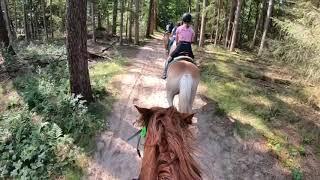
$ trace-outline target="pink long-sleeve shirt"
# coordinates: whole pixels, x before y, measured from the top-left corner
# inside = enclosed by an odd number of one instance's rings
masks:
[[[188,28],[186,24],[184,24],[178,27],[176,32],[177,38],[177,42],[185,41],[186,42],[190,42],[190,44],[193,40],[193,38],[195,34],[192,28],[191,27],[190,25]]]

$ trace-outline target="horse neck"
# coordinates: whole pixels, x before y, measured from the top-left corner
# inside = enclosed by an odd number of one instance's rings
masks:
[[[159,145],[158,165],[157,169],[158,173],[158,178],[160,179],[163,177],[174,180],[195,180],[200,179],[200,172],[196,163],[191,155],[191,148],[186,144],[184,144],[188,142],[183,137],[189,136],[189,132],[185,133],[181,130],[180,133],[167,132],[164,129],[164,134],[162,141]]]
[[[145,146],[144,151],[144,153],[142,161],[141,171],[139,177],[140,180],[146,180],[157,179],[157,162],[156,151],[156,147],[154,146]]]
[[[161,148],[160,146],[160,153],[161,149],[166,150],[159,154],[159,160],[157,161],[164,162],[161,167],[160,165],[158,168],[158,172],[163,172],[164,176],[170,174],[172,179],[182,180],[194,180],[201,179],[200,176],[200,172],[197,167],[196,163],[191,155],[191,152],[188,151],[192,148],[189,148],[187,144],[182,143],[178,143],[181,142],[181,140],[171,137],[166,139],[168,143],[167,147]],[[186,134],[182,134],[183,137]],[[162,174],[159,174],[159,178],[160,176]]]
[[[148,128],[144,151],[144,156],[142,161],[142,165],[140,174],[139,179],[144,180],[158,179],[183,180],[197,180],[201,179],[199,168],[194,160],[191,155],[191,149],[188,145],[187,137],[191,137],[190,135],[190,131],[186,129],[182,129],[179,125],[173,123],[180,122],[176,119],[174,119],[171,116],[170,119],[162,120],[155,120],[149,123]]]

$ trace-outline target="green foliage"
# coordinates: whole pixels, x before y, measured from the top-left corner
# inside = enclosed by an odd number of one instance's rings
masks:
[[[309,81],[316,82],[320,82],[320,43],[319,45],[320,37],[320,22],[319,18],[320,14],[319,10],[314,7],[310,1],[298,1],[293,4],[288,5],[285,9],[286,16],[275,20],[277,26],[280,30],[282,35],[281,40],[273,40],[269,42],[271,52],[274,57],[287,65],[291,66],[294,71],[302,76],[304,80]]]
[[[20,92],[20,94],[28,105],[29,109],[39,114],[43,117],[44,121],[53,122],[59,125],[62,129],[64,133],[69,134],[78,142],[83,135],[88,135],[92,134],[93,130],[103,126],[102,122],[95,119],[94,117],[87,113],[87,107],[84,105],[84,101],[80,100],[81,96],[71,96],[68,94],[69,88],[68,70],[65,62],[64,62],[50,64],[47,68],[40,69],[34,74],[30,74],[24,77],[18,77],[15,82],[15,86]]]
[[[63,175],[69,178],[73,178],[77,179],[81,174],[81,169],[84,164],[78,161],[83,155],[91,150],[94,142],[92,139],[96,133],[106,127],[105,116],[110,111],[112,103],[114,99],[111,94],[107,93],[106,85],[111,79],[111,77],[121,70],[122,60],[116,59],[112,62],[100,62],[90,70],[93,81],[93,89],[97,101],[87,106],[85,101],[81,100],[81,96],[69,95],[69,76],[67,64],[63,45],[43,45],[31,44],[26,47],[20,46],[19,56],[32,62],[40,63],[45,62],[49,64],[42,68],[35,66],[36,72],[27,72],[13,79],[14,88],[20,96],[20,100],[16,100],[8,105],[7,110],[0,115],[0,178],[42,179],[56,177]],[[5,65],[10,67],[10,63]]]
[[[174,23],[181,20],[181,17],[183,13],[188,12],[188,1],[181,1],[171,0],[167,0],[165,1],[159,1],[159,26],[164,28],[169,21],[170,23],[170,21]]]
[[[293,169],[292,172],[292,179],[295,180],[302,180],[303,178],[303,173],[298,169]]]
[[[37,177],[40,179],[48,178],[62,172],[67,167],[73,166],[73,162],[78,151],[73,145],[73,139],[68,136],[63,134],[62,129],[57,124],[40,121],[37,117],[25,108],[23,108],[18,111],[16,110],[8,111],[0,116],[0,122],[1,136],[2,137],[0,144],[0,178],[13,177],[18,177],[22,179],[31,179]]]
[[[243,138],[258,138],[262,137],[266,138],[268,145],[271,150],[279,159],[282,164],[290,169],[294,169],[301,168],[306,156],[307,145],[313,144],[317,143],[318,134],[313,132],[308,124],[309,120],[301,115],[299,110],[300,104],[304,104],[306,95],[302,86],[289,85],[285,86],[270,81],[263,80],[264,75],[268,75],[272,78],[269,74],[269,68],[265,70],[258,60],[253,61],[254,56],[240,52],[236,54],[231,54],[225,50],[218,48],[214,48],[208,45],[204,51],[211,54],[202,55],[201,76],[204,83],[207,87],[206,96],[218,104],[218,111],[225,112],[226,116],[230,116],[235,122],[235,131]],[[292,143],[291,135],[288,131],[288,126],[296,136],[304,140],[298,144]],[[303,176],[298,170],[295,175],[298,179]],[[317,148],[308,146],[308,150],[311,149],[314,153]],[[318,132],[318,128],[314,127],[316,132]]]

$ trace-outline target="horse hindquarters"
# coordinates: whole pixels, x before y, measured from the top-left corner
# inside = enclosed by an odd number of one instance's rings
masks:
[[[179,111],[183,113],[191,113],[192,111],[192,105],[196,94],[197,88],[199,81],[194,79],[193,78],[191,74],[183,74],[181,78],[179,84]]]

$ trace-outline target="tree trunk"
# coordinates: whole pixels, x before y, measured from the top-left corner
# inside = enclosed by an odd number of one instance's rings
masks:
[[[48,38],[47,24],[46,17],[46,0],[43,0],[42,8],[43,14],[43,20],[44,26],[45,36],[45,40],[49,39]]]
[[[95,15],[95,10],[96,12],[95,5],[95,1],[93,0],[91,2],[91,8],[92,12],[91,16],[92,20],[92,26],[93,40],[94,44],[96,41],[96,30]]]
[[[253,47],[254,47],[257,36],[257,34],[259,30],[260,25],[262,17],[263,10],[263,6],[264,2],[260,2],[259,7],[261,8],[258,8],[258,17],[256,23],[255,29],[252,41],[250,45],[251,50]],[[263,1],[265,0],[261,0]]]
[[[153,27],[152,23],[154,14],[154,0],[149,0],[149,6],[148,19],[146,33],[146,38],[150,38],[151,37],[150,35]]]
[[[200,37],[199,46],[202,47],[204,46],[205,38],[205,31],[206,27],[207,13],[206,8],[208,5],[208,0],[203,0],[203,9],[201,22],[201,26]]]
[[[130,16],[129,21],[129,40],[128,40],[131,44],[133,41],[132,36],[132,32],[134,20],[133,5],[133,0],[130,0],[130,8],[129,6],[130,13],[129,18]]]
[[[88,102],[94,101],[93,100],[92,92],[91,88],[89,74],[87,56],[88,58],[87,49],[87,37],[86,18],[86,14],[87,0],[68,0],[67,3],[67,50],[69,67],[71,92],[77,95],[82,95],[84,99]]]
[[[109,17],[110,17],[109,12],[107,9],[106,13],[107,25],[106,29],[107,33],[107,35],[110,35],[110,29],[111,31],[110,25],[111,27]]]
[[[139,19],[140,1],[138,0],[134,0],[135,2],[135,36],[134,43],[135,45],[139,45]]]
[[[50,27],[51,31],[50,29],[51,33],[51,38],[54,38],[54,31],[53,28],[54,30],[53,25],[52,8],[52,0],[50,0]]]
[[[229,42],[231,38],[230,38],[233,27],[234,18],[237,1],[238,0],[232,0],[232,2],[229,15],[228,21],[227,32],[226,31],[225,45],[226,49],[229,45]]]
[[[262,12],[263,10],[262,15],[262,17],[259,29],[262,31],[264,27],[265,22],[268,8],[267,4],[268,2],[268,0],[263,0],[262,3],[263,1],[263,5]]]
[[[14,12],[15,16],[14,14],[15,20],[14,18],[15,22],[15,31],[17,35],[18,33],[18,22],[17,11],[17,7],[16,0],[13,0],[14,6]]]
[[[130,15],[129,10],[129,5],[130,1],[128,0],[126,0],[126,5],[127,9],[126,16],[126,28],[125,26],[126,30],[125,28],[126,39],[128,39],[128,35],[129,21],[129,13]]]
[[[98,9],[97,14],[98,12],[97,19],[97,28],[100,30],[102,27],[101,14],[100,9]]]
[[[26,0],[24,0],[23,5],[24,21],[24,29],[25,37],[28,43],[29,41],[30,43],[31,37],[29,26],[29,22],[28,24],[29,20],[28,15],[27,4]]]
[[[61,31],[64,35],[65,34],[66,28],[66,16],[65,11],[66,13],[65,7],[66,9],[66,3],[64,7],[63,5],[63,7],[60,11],[60,16],[62,19],[60,27],[60,33]]]
[[[4,11],[2,11],[3,5],[4,4],[0,3],[0,11],[1,9],[0,16],[0,46],[2,49],[2,45],[3,43],[4,47],[9,54],[14,55],[15,55],[15,52],[11,44],[8,33],[8,25],[6,23],[4,16]]]
[[[8,8],[8,4],[6,0],[1,0],[1,8],[3,17],[5,21],[5,25],[7,26],[6,29],[7,29],[10,42],[11,44],[15,38],[15,34],[13,29],[11,25],[11,20],[9,14]]]
[[[224,9],[225,7],[224,12],[225,12],[224,17],[224,24],[223,29],[221,42],[222,40],[224,44],[226,39],[227,34],[228,22],[228,14],[229,16],[228,11],[228,0],[226,0],[224,3]]]
[[[35,39],[35,35],[34,20],[34,13],[32,9],[33,5],[33,1],[31,0],[29,1],[29,5],[28,12],[29,10],[28,14],[30,14],[30,26],[31,38],[34,39]]]
[[[214,45],[216,48],[218,38],[219,34],[218,36],[219,31],[220,17],[221,2],[221,0],[218,0],[218,11],[217,20],[217,24],[215,36]]]
[[[120,22],[120,45],[123,45],[123,36],[124,22],[124,0],[122,0],[120,1],[121,11],[120,9],[121,13],[121,16],[120,19],[121,17]]]
[[[195,18],[194,29],[195,33],[194,40],[192,41],[197,42],[198,40],[199,26],[199,22],[200,8],[200,0],[196,0],[196,9]]]
[[[117,18],[118,4],[118,0],[114,0],[113,8],[113,12],[112,25],[112,35],[116,35],[117,23]]]
[[[267,14],[265,21],[263,33],[260,46],[258,54],[258,56],[262,56],[260,55],[262,54],[265,42],[267,33],[269,26],[269,24],[272,13],[274,0],[269,0],[269,2]]]
[[[232,52],[234,51],[237,39],[238,30],[239,26],[240,17],[241,13],[242,0],[237,0],[237,6],[235,14],[235,17],[233,30],[231,42],[230,47],[230,51]]]
[[[188,0],[188,12],[191,13],[192,7],[192,1],[190,0]]]
[[[153,18],[152,22],[153,21],[151,29],[151,34],[154,34],[154,32],[157,28],[157,24],[158,10],[158,0],[152,0],[154,1],[153,14]]]

